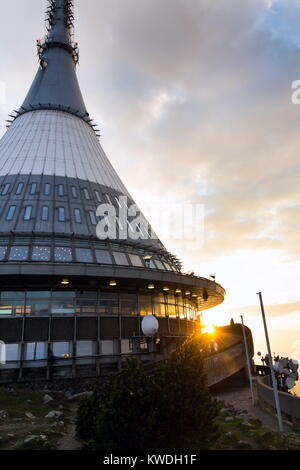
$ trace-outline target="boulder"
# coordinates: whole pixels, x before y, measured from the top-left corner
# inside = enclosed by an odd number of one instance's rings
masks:
[[[3,410],[1,410],[0,413],[0,421],[8,419],[8,415],[9,416],[7,411]]]
[[[231,422],[235,419],[232,417],[226,417],[225,420],[225,422]]]
[[[47,419],[55,419],[59,418],[63,416],[63,413],[62,412],[53,410],[54,411],[49,412],[45,417]]]
[[[253,449],[252,445],[249,442],[241,440],[237,443],[237,447],[235,447],[239,450],[253,450]]]
[[[53,401],[55,400],[50,396],[51,395],[45,394],[43,398],[43,402],[44,404],[48,404]]]
[[[26,412],[25,415],[28,419],[35,419],[35,417],[32,413],[28,412]]]
[[[37,439],[38,437],[39,436],[32,435],[27,437],[26,437],[24,441],[25,445],[26,444],[32,441],[33,440]]]

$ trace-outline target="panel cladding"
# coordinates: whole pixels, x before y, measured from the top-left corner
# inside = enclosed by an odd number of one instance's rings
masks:
[[[120,197],[125,196],[120,191],[95,183],[75,178],[58,176],[32,175],[19,174],[13,175],[0,176],[0,233],[7,233],[12,232],[47,234],[51,233],[68,235],[74,237],[90,237],[97,238],[96,228],[100,219],[96,216],[97,209],[101,203],[107,204],[110,200],[118,217],[120,209],[118,202]],[[164,250],[166,249],[157,238],[140,240],[144,245]],[[59,221],[59,208],[65,209],[65,221]],[[29,219],[24,221],[24,216],[26,207],[32,207]],[[12,219],[8,219],[8,214],[11,207],[15,207]],[[80,224],[76,219],[74,210],[80,210]],[[48,213],[46,219],[42,216],[43,207],[47,207]],[[129,196],[126,202],[129,208],[134,202]],[[9,184],[9,189],[3,195],[2,190]],[[32,184],[36,184],[36,191],[32,193]],[[117,241],[119,233],[119,225],[117,224]],[[94,222],[92,221],[90,213],[93,213]],[[136,217],[128,217],[129,222]]]
[[[159,318],[159,334],[162,335],[167,335],[169,332],[168,319],[166,318]]]
[[[23,114],[16,119],[0,141],[0,175],[10,175],[25,174],[65,176],[84,180],[110,187],[123,193],[128,194],[126,189],[105,154],[92,128],[83,120],[76,116],[62,111],[48,110],[37,110]]]
[[[74,336],[74,318],[52,318],[51,327],[51,339],[54,341],[68,341],[73,340]]]
[[[169,321],[170,329],[170,333],[174,335],[177,334],[179,334],[181,331],[181,323],[179,323],[179,319],[171,319],[170,317]],[[182,320],[181,321],[182,323]]]
[[[0,340],[5,342],[8,343],[20,342],[22,339],[22,324],[23,320],[21,319],[1,319],[0,324]]]
[[[138,318],[122,318],[121,320],[121,324],[122,338],[130,338],[139,334],[139,322]]]
[[[101,318],[100,323],[100,333],[101,339],[112,339],[119,338],[120,334],[120,331],[119,318]]]
[[[49,325],[49,318],[26,318],[25,323],[24,340],[28,342],[41,341],[47,341],[48,339]]]
[[[90,317],[92,318],[77,318],[76,322],[77,340],[96,340],[98,337],[98,318],[94,317]]]

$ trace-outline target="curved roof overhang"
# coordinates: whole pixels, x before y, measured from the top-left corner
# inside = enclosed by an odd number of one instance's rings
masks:
[[[223,302],[226,294],[225,290],[220,284],[205,278],[173,272],[142,268],[115,266],[99,266],[84,264],[58,264],[28,263],[4,263],[0,265],[0,278],[4,281],[2,286],[9,282],[9,278],[14,277],[21,277],[24,283],[26,277],[39,277],[42,281],[42,277],[53,278],[69,278],[70,280],[85,282],[97,280],[98,285],[108,286],[108,281],[112,279],[117,281],[119,287],[126,287],[147,288],[149,283],[153,283],[156,289],[163,289],[164,286],[168,286],[171,292],[181,288],[183,295],[188,288],[192,295],[197,295],[200,310],[205,310],[216,306]]]

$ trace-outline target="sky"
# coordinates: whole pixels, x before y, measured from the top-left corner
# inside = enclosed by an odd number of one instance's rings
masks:
[[[299,241],[300,223],[300,106],[292,103],[292,83],[300,78],[300,0],[294,0],[106,0],[75,0],[75,37],[79,43],[81,56],[78,75],[88,110],[101,129],[101,144],[132,195],[147,215],[151,208],[180,204],[201,205],[204,209],[203,240],[192,243],[162,233],[161,238],[166,247],[183,261],[184,269],[205,277],[215,272],[217,280],[227,291],[225,303],[203,314],[205,323],[227,324],[232,316],[237,322],[241,313],[253,332],[256,351],[266,352],[257,291],[262,291],[266,310],[272,348],[278,354],[291,356],[300,360],[300,245]],[[0,123],[4,122],[10,112],[20,106],[37,69],[35,41],[44,35],[43,20],[46,0],[13,0],[0,3],[0,84],[6,87],[6,94],[0,105]],[[161,228],[159,223],[155,228],[159,236]]]

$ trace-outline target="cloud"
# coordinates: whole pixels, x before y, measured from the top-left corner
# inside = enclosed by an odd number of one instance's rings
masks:
[[[222,0],[215,2],[208,0],[101,0],[77,0],[75,4],[76,34],[81,50],[81,63],[78,73],[89,110],[102,127],[102,143],[111,160],[141,207],[152,201],[158,202],[162,199],[205,204],[205,243],[197,255],[200,265],[203,255],[207,258],[236,253],[240,249],[258,251],[272,250],[285,251],[289,259],[300,259],[299,232],[300,228],[299,163],[300,140],[299,135],[300,108],[291,104],[291,82],[300,77],[298,39],[299,2],[295,0]],[[0,118],[20,104],[29,86],[37,65],[34,55],[34,40],[42,34],[41,19],[45,4],[39,0],[31,0],[31,15],[27,13],[28,1],[15,0],[13,4],[1,2],[0,16],[6,19],[0,32],[1,77],[8,83],[8,101],[0,110]],[[191,256],[180,243],[173,244],[180,257]]]
[[[268,317],[279,317],[292,314],[300,311],[300,301],[298,302],[284,303],[280,303],[272,305],[266,305],[265,310],[267,313]],[[261,314],[259,305],[251,305],[249,306],[243,306],[242,310],[242,314],[246,317],[251,316],[256,316]],[[228,313],[232,315],[241,315],[241,308],[232,308]]]

